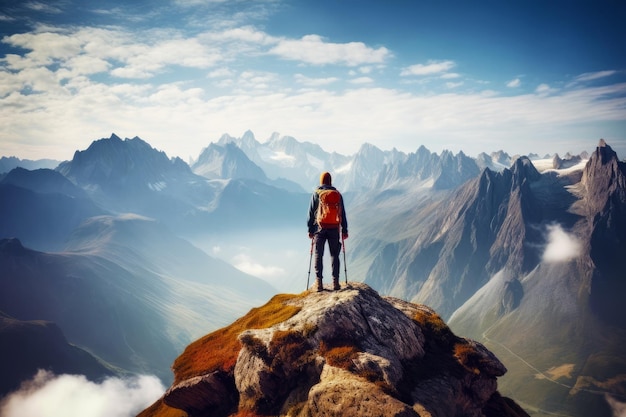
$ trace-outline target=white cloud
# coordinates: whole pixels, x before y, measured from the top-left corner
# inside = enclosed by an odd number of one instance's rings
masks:
[[[288,39],[283,39],[279,41],[277,45],[270,49],[269,53],[288,60],[294,60],[316,65],[325,65],[332,64],[354,66],[365,64],[384,63],[391,55],[390,51],[384,47],[373,49],[361,42],[351,42],[342,44],[327,42],[317,35],[307,35],[298,40]]]
[[[267,45],[273,45],[280,41],[276,38],[269,35],[250,26],[243,26],[245,27],[233,28],[229,28],[222,31],[210,32],[200,35],[200,39],[211,42],[242,42],[250,44]]]
[[[453,68],[456,64],[452,61],[448,60],[444,61],[434,61],[430,60],[427,64],[418,64],[407,67],[402,70],[400,74],[402,76],[420,76],[431,75],[435,74],[444,73]]]
[[[565,232],[560,225],[556,224],[548,226],[547,230],[548,234],[548,241],[543,254],[543,261],[551,263],[561,262],[565,262],[575,258],[580,254],[582,247],[580,241],[572,235]]]
[[[506,86],[510,88],[514,88],[522,86],[521,85],[521,81],[519,78],[515,78],[507,83]]]
[[[235,255],[232,263],[237,269],[254,276],[261,278],[265,278],[274,279],[285,274],[285,270],[279,267],[263,265],[257,262],[249,256],[245,254]]]
[[[448,89],[452,89],[457,88],[463,85],[465,83],[461,82],[447,82],[445,84]]]
[[[47,4],[40,2],[35,1],[25,2],[24,6],[34,11],[41,12],[43,12],[51,14],[58,14],[63,12],[60,8]]]
[[[0,414],[4,417],[22,417],[26,416],[49,417],[130,417],[134,416],[157,400],[163,393],[165,389],[159,380],[153,376],[139,376],[127,379],[113,378],[108,378],[100,383],[89,382],[83,375],[62,375],[56,376],[46,371],[40,370],[32,380],[23,385],[21,389],[7,396],[0,406]]]
[[[575,78],[575,81],[580,82],[582,82],[594,80],[611,76],[617,73],[617,71],[611,70],[605,70],[607,71],[602,71],[586,73],[580,75]]]
[[[0,154],[30,158],[53,157],[59,159],[70,158],[75,150],[85,149],[93,139],[109,136],[113,132],[126,137],[140,136],[170,156],[192,157],[223,133],[235,134],[250,129],[261,139],[277,131],[319,144],[328,150],[351,154],[365,141],[386,149],[392,146],[405,151],[414,151],[417,137],[432,151],[440,151],[439,146],[471,153],[497,146],[505,138],[524,149],[506,149],[513,153],[570,151],[566,149],[545,149],[545,144],[553,145],[555,135],[575,148],[585,149],[591,126],[607,122],[625,122],[626,84],[568,87],[556,90],[542,84],[534,93],[503,96],[497,91],[462,88],[458,73],[447,72],[456,65],[453,61],[432,61],[403,69],[406,74],[426,76],[388,79],[385,64],[392,54],[384,48],[373,49],[361,43],[330,43],[315,35],[288,42],[247,26],[186,36],[182,32],[162,30],[134,33],[114,28],[81,28],[59,29],[39,27],[34,32],[2,38],[4,43],[27,50],[23,56],[9,54],[0,59],[0,95],[4,109],[0,114]],[[296,74],[279,72],[286,66],[268,52],[273,46],[286,48],[280,58],[287,58],[289,48],[304,56],[301,61],[353,65],[345,83],[334,71],[302,65]],[[420,92],[421,82],[434,79],[445,80],[438,87],[448,90]],[[412,87],[406,91],[393,85],[393,81]],[[383,88],[377,84],[380,80],[388,84]],[[256,58],[269,66],[259,66]]]
[[[297,82],[306,86],[312,87],[329,85],[338,81],[338,78],[334,77],[320,78],[314,78],[308,77],[302,74],[295,74],[294,77]]]
[[[374,81],[372,78],[368,77],[357,77],[359,78],[352,79],[351,78],[350,83],[355,84],[370,84],[374,82]]]
[[[226,68],[219,68],[208,73],[207,75],[210,79],[211,78],[232,77],[235,74],[230,69]]]
[[[546,95],[554,91],[556,91],[555,90],[551,88],[548,84],[542,83],[535,89],[535,92],[538,94]]]

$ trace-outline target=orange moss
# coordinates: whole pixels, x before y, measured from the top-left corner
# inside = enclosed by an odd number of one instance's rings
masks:
[[[264,417],[249,410],[242,410],[234,414],[229,417]]]
[[[427,340],[436,339],[438,345],[449,345],[457,339],[451,330],[442,318],[436,313],[425,310],[420,310],[414,315],[413,320],[418,323],[424,332]]]
[[[162,399],[160,399],[148,408],[141,412],[137,417],[188,417],[187,413],[182,410],[170,407],[163,403]]]
[[[303,365],[306,363],[310,353],[310,347],[305,336],[301,333],[296,331],[281,331],[279,330],[274,333],[270,346],[270,350],[275,353],[271,367],[274,368],[277,364],[284,363],[288,363],[292,367],[298,367]]]
[[[228,326],[207,335],[190,344],[185,350],[175,361],[172,367],[175,375],[174,385],[188,378],[219,370],[229,372],[233,370],[241,346],[237,338],[240,333],[247,329],[258,329],[267,328],[293,317],[302,308],[285,304],[288,301],[303,297],[305,293],[299,295],[285,294],[276,295],[267,303],[260,307],[251,309],[247,314]]]
[[[321,355],[324,356],[329,365],[341,368],[347,370],[351,370],[353,367],[353,360],[356,359],[359,351],[356,346],[350,345],[345,345],[329,346],[327,342],[321,340],[319,349]]]
[[[473,346],[465,342],[459,342],[454,345],[454,355],[462,366],[469,371],[475,374],[481,373],[479,367],[482,360],[482,356],[476,350]]]

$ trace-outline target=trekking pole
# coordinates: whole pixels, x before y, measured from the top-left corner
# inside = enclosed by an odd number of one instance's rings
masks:
[[[342,234],[342,243],[344,262],[344,269],[345,279],[346,287],[348,283],[347,274],[346,256],[345,247],[345,241],[343,233]]]
[[[306,289],[307,291],[309,287],[309,283],[310,277],[311,267],[313,252],[314,239],[312,238],[311,238],[310,257],[308,274],[307,279],[307,285]]]

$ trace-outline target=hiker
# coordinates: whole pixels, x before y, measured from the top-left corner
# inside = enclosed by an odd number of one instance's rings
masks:
[[[318,292],[323,290],[323,257],[325,244],[328,240],[332,266],[333,290],[340,289],[339,279],[340,269],[340,252],[341,248],[340,233],[343,240],[348,238],[347,220],[342,196],[331,183],[331,175],[327,172],[323,172],[320,177],[320,185],[312,195],[309,209],[308,222],[308,235],[315,247],[315,268],[317,288]]]

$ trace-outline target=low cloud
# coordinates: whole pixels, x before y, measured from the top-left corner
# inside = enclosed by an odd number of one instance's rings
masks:
[[[263,265],[257,262],[249,256],[245,254],[241,254],[234,257],[233,264],[237,269],[254,276],[261,278],[274,278],[285,274],[285,270],[279,267],[269,265]]]
[[[547,238],[548,241],[543,254],[543,261],[552,263],[559,262],[565,262],[579,256],[582,248],[580,241],[573,236],[565,232],[560,225],[556,224],[548,226],[547,230],[548,234]]]
[[[5,417],[22,417],[26,416],[49,417],[130,417],[136,415],[155,401],[162,395],[165,389],[157,377],[143,375],[127,379],[115,378],[108,378],[100,383],[89,382],[83,375],[55,375],[47,371],[40,370],[31,381],[24,384],[21,389],[7,396],[0,406],[0,416]]]

